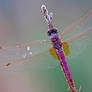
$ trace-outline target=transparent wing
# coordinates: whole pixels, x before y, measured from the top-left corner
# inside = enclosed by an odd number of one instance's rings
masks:
[[[88,34],[92,32],[92,26],[82,32],[80,34],[76,35],[70,39],[66,41],[69,43],[74,42],[74,41],[79,39],[84,36],[88,33]]]
[[[38,40],[27,43],[21,44],[16,44],[4,46],[2,45],[1,44],[0,49],[4,49],[13,48],[11,49],[16,48],[21,48],[19,49],[24,48],[25,48],[29,46],[30,47],[37,47],[43,45],[49,44],[50,42],[48,39],[46,40]]]
[[[10,47],[10,46],[6,48],[1,49],[0,52],[1,53],[0,56],[0,66],[1,64],[0,70],[6,70],[7,68],[9,69],[10,67],[16,65],[14,66],[19,65],[19,63],[24,64],[27,69],[28,70],[32,69],[37,70],[51,69],[57,67],[58,64],[59,66],[59,62],[53,59],[48,52],[49,52],[50,45],[48,45],[46,44],[50,42],[47,40],[48,41],[39,42],[41,43],[37,42],[39,43],[33,42],[33,43],[13,46]],[[86,46],[88,46],[90,40],[91,42],[91,38],[90,37],[92,36],[90,36],[92,32],[92,26],[90,27],[88,27],[85,31],[84,29],[81,33],[80,31],[80,34],[75,35],[70,39],[67,40],[67,41],[69,44],[71,48],[70,49],[71,52],[70,52],[73,57],[74,57],[75,52],[76,54],[75,56],[79,54],[80,52],[84,50]],[[33,47],[36,45],[35,44],[39,46],[39,45],[41,46],[37,48]],[[79,45],[83,46],[80,48],[76,48],[76,46],[81,46]],[[45,44],[44,46],[40,44],[43,44],[45,43],[43,42],[47,42]],[[77,43],[75,42],[78,41]],[[83,40],[82,38],[83,36]]]
[[[70,47],[70,54],[72,57],[72,58],[82,53],[92,42],[92,26],[89,27],[78,34],[73,36],[72,38],[67,40],[66,42],[68,42]]]
[[[53,57],[50,56],[49,51],[50,45],[46,45],[44,46],[42,45],[39,47],[34,48],[36,47],[29,47],[29,44],[28,46],[24,45],[20,48],[19,46],[17,47],[11,46],[13,47],[8,47],[7,49],[5,48],[6,49],[1,49],[0,52],[1,53],[0,56],[1,59],[0,64],[0,70],[6,70],[10,68],[11,70],[11,66],[12,67],[20,65],[18,64],[25,65],[24,67],[28,69],[27,70],[33,69],[35,70],[39,70],[43,69],[41,70],[47,69],[51,69],[56,67],[58,63],[56,63],[58,62],[54,60]],[[18,70],[18,67],[17,68]]]
[[[49,41],[47,41],[45,45],[44,46],[42,45],[41,44],[40,48],[36,48],[34,47],[33,49],[32,45],[33,46],[31,42],[31,45],[26,44],[25,46],[24,44],[16,47],[15,45],[15,47],[13,46],[3,49],[0,50],[0,60],[1,58],[0,65],[1,65],[0,70],[6,70],[7,68],[9,69],[10,67],[16,65],[14,66],[19,65],[19,62],[24,65],[25,65],[25,66],[27,69],[28,70],[32,69],[37,70],[51,69],[57,67],[59,64],[59,62],[55,60],[54,59],[48,52],[49,52],[50,45],[47,45],[47,42],[49,43]],[[77,55],[79,55],[79,53],[81,53],[90,42],[88,42],[92,40],[91,39],[92,27],[89,27],[85,30],[84,30],[79,34],[74,35],[72,38],[67,40],[67,41],[69,44],[71,48],[70,47],[70,52],[73,57]],[[77,49],[76,46],[79,46]]]
[[[64,31],[60,33],[62,37],[63,36],[64,37],[66,35],[72,32],[73,30],[74,32],[74,29],[82,24],[83,24],[87,21],[90,16],[92,16],[92,9],[90,10],[83,16],[78,20],[76,21],[68,27],[63,30]]]
[[[51,69],[57,67],[58,64],[59,66],[59,62],[55,60],[52,58],[51,57],[49,53],[49,49],[47,49],[51,46],[49,45],[47,45],[43,46],[43,44],[40,48],[36,49],[34,47],[34,49],[30,47],[30,49],[27,45],[23,45],[20,49],[20,47],[14,48],[15,47],[4,49],[1,50],[0,53],[2,53],[2,55],[0,57],[4,57],[0,59],[5,62],[2,63],[5,63],[0,65],[4,65],[0,67],[2,69],[6,69],[14,65],[18,65],[19,63],[24,64],[24,63],[27,65],[25,65],[28,70],[32,69],[37,70]],[[74,35],[71,39],[66,40],[65,42],[68,42],[70,46],[70,53],[73,57],[79,55],[79,53],[80,53],[89,45],[92,38],[91,36],[92,34],[92,26],[90,27],[89,27],[78,34]],[[78,47],[76,49],[76,46],[80,46]],[[6,57],[6,61],[5,59]]]
[[[90,10],[83,16],[78,20],[74,22],[76,23],[71,24],[69,27],[64,30],[63,29],[63,33],[61,33],[61,37],[63,40],[64,41],[68,40],[68,41],[70,48],[70,54],[73,58],[74,57],[78,55],[85,50],[87,46],[89,46],[92,41],[92,36],[91,38],[92,32],[89,31],[92,31],[92,26],[91,28],[92,24],[92,9]]]
[[[5,67],[10,65],[14,65],[15,62],[18,66],[17,62],[28,61],[30,61],[27,64],[27,68],[34,69],[42,69],[55,68],[58,64],[59,63],[52,58],[54,57],[50,58],[52,57],[48,54],[44,54],[49,50],[45,51],[42,50],[44,50],[48,49],[49,48],[51,47],[48,44],[50,43],[49,40],[43,40],[41,41],[35,41],[28,43],[23,44],[19,44],[8,46],[2,46],[1,44],[0,49],[1,49],[0,52],[0,58],[1,60],[0,65],[5,65],[3,66]],[[90,29],[91,31],[91,26],[90,28],[88,27],[92,24],[91,20],[92,21],[89,15],[91,15],[92,11],[92,10],[89,10],[87,13],[76,22],[73,24],[68,28],[64,30],[63,37],[64,37],[63,40],[69,39],[68,40],[70,47],[70,52],[73,57],[77,55],[83,51],[90,43],[91,39],[92,39],[90,35],[86,34],[88,35],[82,36],[87,33],[89,32],[84,31],[85,29],[89,30]],[[70,40],[69,40],[72,36],[73,38]],[[37,57],[41,55],[42,55],[41,57]],[[83,37],[83,38],[80,37],[84,36]],[[42,53],[41,51],[42,51],[44,51]],[[87,23],[86,21],[87,19]],[[35,60],[36,58],[36,62]],[[2,66],[1,67],[2,70]],[[80,35],[77,35],[78,34]],[[35,48],[36,47],[38,48]]]

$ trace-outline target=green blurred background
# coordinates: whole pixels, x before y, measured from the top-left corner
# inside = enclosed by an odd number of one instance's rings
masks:
[[[92,9],[92,0],[0,0],[0,43],[3,45],[10,45],[18,43],[20,44],[23,43],[27,43],[31,41],[48,39],[48,37],[46,33],[48,29],[48,27],[41,13],[41,12],[40,8],[43,3],[47,6],[48,10],[54,13],[53,20],[53,24],[61,31],[66,28],[71,24],[73,23],[86,13],[87,13],[88,10]],[[39,57],[34,60],[29,60],[26,62],[18,63],[9,68],[10,69],[6,71],[0,70],[0,75],[2,76],[0,80],[2,81],[0,84],[1,85],[0,92],[69,92],[66,80],[58,62],[58,61],[54,60],[48,53],[44,55]],[[71,44],[71,57],[65,58],[67,58],[67,62],[71,71],[71,73],[75,82],[76,88],[82,87],[82,88],[81,92],[92,92],[92,65],[92,41],[91,32],[90,35],[87,34],[84,39],[79,40],[74,43]],[[0,59],[0,64],[2,67],[3,62],[6,63],[10,60],[13,60],[21,57],[20,50],[16,48],[12,50],[10,47],[9,50],[4,50],[0,51],[1,55],[0,54],[1,61]],[[76,35],[76,32],[80,33],[82,31],[88,28],[92,23],[92,16],[91,14],[85,24],[82,24],[78,26],[77,27],[72,34],[71,32],[70,35],[65,35],[65,39],[71,38],[69,37]],[[49,45],[44,45],[42,46],[32,50],[34,50],[34,52],[38,52],[49,47]]]

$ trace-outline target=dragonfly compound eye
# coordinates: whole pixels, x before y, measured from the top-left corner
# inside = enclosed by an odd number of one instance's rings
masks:
[[[48,30],[48,33],[47,31],[48,36],[51,36],[51,34],[57,34],[58,33],[56,28],[52,28]]]
[[[51,36],[51,31],[50,30],[47,32],[48,36]]]

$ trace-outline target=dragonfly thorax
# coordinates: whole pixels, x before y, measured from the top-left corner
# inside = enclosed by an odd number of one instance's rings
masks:
[[[59,49],[61,48],[61,44],[62,44],[60,39],[57,33],[57,30],[54,28],[50,30],[49,29],[48,33],[50,40],[51,41],[54,48],[58,50]]]
[[[54,36],[51,40],[54,48],[58,50],[61,48],[62,44],[60,40],[60,39],[55,36],[55,38]]]

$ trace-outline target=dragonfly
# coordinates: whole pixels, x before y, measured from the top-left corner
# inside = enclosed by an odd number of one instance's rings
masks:
[[[72,54],[72,50],[71,52],[72,46],[70,50],[70,44],[74,43],[77,39],[78,40],[82,39],[85,35],[90,35],[92,30],[92,26],[87,27],[86,29],[82,31],[80,28],[81,31],[77,28],[80,24],[81,26],[87,21],[88,17],[90,17],[92,13],[92,9],[90,10],[83,16],[78,20],[76,21],[67,28],[61,32],[59,33],[55,27],[53,27],[52,20],[53,13],[52,12],[48,14],[48,11],[45,5],[42,5],[41,9],[45,19],[47,23],[49,28],[47,33],[49,37],[49,39],[33,41],[33,42],[22,44],[11,45],[5,46],[0,46],[0,51],[5,54],[5,52],[10,52],[15,51],[16,53],[16,50],[19,52],[14,55],[18,57],[16,58],[15,56],[14,59],[16,60],[12,60],[2,66],[1,65],[1,69],[6,68],[14,64],[16,64],[23,61],[36,59],[38,57],[42,55],[47,55],[45,54],[50,53],[51,56],[56,60],[60,61],[59,64],[60,64],[62,68],[64,73],[67,80],[67,82],[71,91],[72,92],[77,92],[77,90],[74,83],[74,80],[73,79],[67,63],[66,60],[66,58]],[[64,41],[63,39],[74,30],[76,31],[75,28],[76,28],[79,30],[76,32],[74,32],[73,37],[69,39]],[[41,46],[39,47],[44,47],[48,45],[48,44],[51,45],[47,47],[46,50],[42,51],[40,51],[37,49],[33,49],[33,50],[32,52],[32,48],[38,47]],[[87,42],[86,43],[84,47],[88,44],[89,44],[88,41],[90,39],[86,39],[86,41],[85,41],[84,37],[83,39],[84,43]],[[56,66],[56,63],[53,65]],[[79,92],[80,90],[80,89],[78,90]],[[90,38],[89,36],[87,37]],[[39,52],[37,53],[34,52]],[[46,67],[48,68],[47,65]],[[78,35],[77,33],[78,31]],[[8,56],[7,54],[6,56]],[[76,46],[75,47],[76,49]]]

